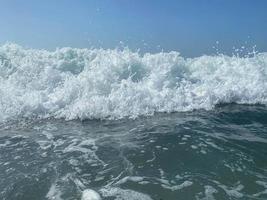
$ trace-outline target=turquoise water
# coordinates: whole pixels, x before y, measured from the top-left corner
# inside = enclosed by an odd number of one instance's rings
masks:
[[[265,106],[257,105],[246,105],[228,104],[218,106],[210,111],[199,110],[190,112],[165,114],[163,113],[148,117],[140,117],[136,119],[67,121],[51,119],[31,121],[27,120],[16,122],[5,123],[1,128],[0,143],[0,199],[6,200],[73,199],[93,199],[92,192],[99,194],[98,198],[123,200],[150,199],[158,200],[197,199],[267,199],[267,110]]]

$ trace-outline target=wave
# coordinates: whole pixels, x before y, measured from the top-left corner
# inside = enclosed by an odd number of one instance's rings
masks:
[[[205,55],[197,58],[184,58],[177,52],[164,52],[153,54],[147,53],[142,55],[126,48],[122,50],[60,48],[54,51],[27,49],[15,44],[0,45],[0,121],[23,118],[63,118],[67,120],[78,119],[117,119],[127,117],[134,118],[141,115],[152,115],[156,112],[170,112],[191,111],[197,109],[213,109],[217,104],[224,103],[255,104],[267,104],[267,53],[259,53],[249,57],[244,57],[221,55],[209,56]]]

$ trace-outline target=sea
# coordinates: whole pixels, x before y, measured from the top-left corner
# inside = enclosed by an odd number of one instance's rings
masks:
[[[0,200],[7,200],[229,200],[267,200],[267,53],[253,53],[242,56],[219,54],[188,58],[183,57],[179,52],[142,53],[125,48],[121,49],[95,49],[59,48],[53,51],[27,48],[11,43],[0,46]]]

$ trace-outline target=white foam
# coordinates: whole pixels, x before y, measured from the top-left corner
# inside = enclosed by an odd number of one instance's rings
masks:
[[[61,196],[62,194],[60,190],[59,189],[56,184],[52,184],[46,196],[47,199],[52,200],[62,200]]]
[[[136,117],[140,115],[150,115],[157,112],[189,111],[195,109],[212,109],[217,103],[228,103],[232,102],[250,104],[267,104],[267,53],[261,53],[249,58],[231,57],[223,55],[215,56],[202,56],[197,58],[185,59],[176,52],[140,55],[127,49],[122,50],[82,49],[64,48],[53,51],[26,49],[14,44],[8,44],[0,47],[0,121],[23,117],[30,118],[47,118],[51,117],[68,119],[111,118]]]
[[[83,191],[82,195],[81,200],[101,200],[101,198],[99,194],[95,191],[90,189],[87,189]]]
[[[214,194],[219,192],[214,188],[211,186],[207,185],[206,187],[205,185],[205,197],[202,199],[209,200],[215,200]]]
[[[153,200],[147,195],[142,193],[127,189],[122,189],[117,187],[114,187],[110,188],[104,188],[100,190],[100,191],[104,198],[105,197],[115,197],[115,200]]]
[[[217,185],[225,191],[227,195],[235,198],[241,198],[245,195],[242,192],[242,191],[244,188],[244,186],[238,182],[234,187],[228,187],[224,185],[220,184]]]
[[[116,182],[116,185],[120,185],[125,183],[129,181],[134,182],[140,182],[144,180],[144,177],[134,176],[127,176],[125,177],[120,180]]]
[[[172,191],[180,190],[182,189],[190,186],[193,185],[193,182],[189,181],[185,181],[179,185],[172,185],[172,186],[164,184],[161,185],[163,188],[168,189]]]

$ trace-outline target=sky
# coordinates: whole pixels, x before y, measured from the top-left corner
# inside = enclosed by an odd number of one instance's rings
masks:
[[[250,48],[256,45],[259,52],[267,51],[267,0],[0,0],[0,45],[10,41],[26,47],[44,49],[53,49],[67,46],[81,48],[113,48],[126,46],[131,49],[146,52],[173,51],[179,51],[183,55],[189,57],[215,53],[217,48],[221,53],[232,54],[234,46],[236,48],[243,46]]]

